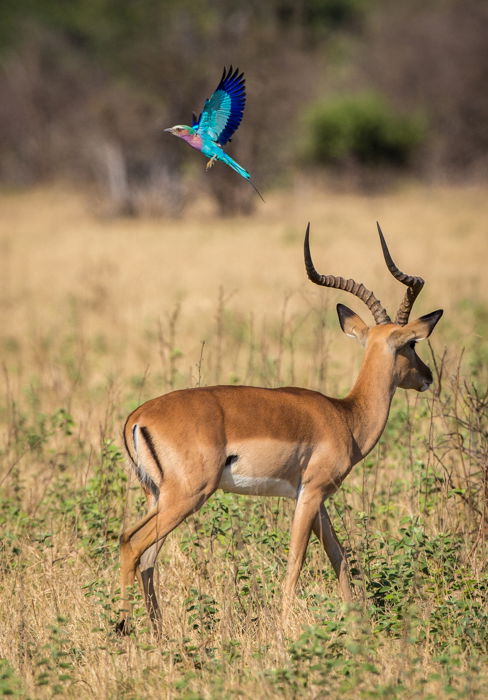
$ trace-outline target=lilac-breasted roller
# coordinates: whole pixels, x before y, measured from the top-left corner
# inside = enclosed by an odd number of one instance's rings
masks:
[[[224,68],[220,82],[211,97],[205,101],[202,112],[198,118],[193,114],[191,126],[183,125],[176,125],[165,130],[183,140],[210,159],[206,167],[210,168],[216,160],[222,161],[234,170],[251,184],[259,196],[263,199],[251,179],[251,175],[228,155],[224,151],[222,147],[228,142],[241,123],[243,115],[246,99],[244,74],[230,66],[228,71]]]

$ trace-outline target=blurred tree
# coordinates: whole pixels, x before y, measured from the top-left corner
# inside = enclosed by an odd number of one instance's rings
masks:
[[[365,92],[354,95],[334,96],[324,101],[312,106],[306,115],[305,122],[309,136],[306,152],[308,159],[318,163],[349,167],[353,164],[370,167],[386,166],[405,167],[410,161],[412,156],[427,134],[425,122],[419,114],[401,114],[396,110],[379,94],[372,92]]]
[[[286,26],[291,26],[303,30],[308,39],[314,39],[323,38],[325,34],[341,30],[349,30],[359,27],[372,2],[367,0],[282,0],[276,4],[277,17]]]
[[[430,128],[423,157],[423,169],[434,176],[440,172],[454,177],[474,175],[486,177],[488,170],[488,92],[486,88],[488,77],[488,3],[477,0],[405,0],[393,3],[383,0],[376,13],[369,16],[362,40],[357,49],[357,70],[358,80],[373,86],[405,110],[415,111],[419,109],[427,116]]]
[[[0,92],[4,98],[0,113],[0,141],[3,147],[0,159],[0,178],[12,182],[29,182],[43,177],[72,175],[80,179],[96,179],[106,185],[115,209],[129,214],[148,209],[177,213],[184,204],[188,192],[186,172],[187,155],[162,134],[162,128],[177,121],[186,122],[214,89],[224,64],[240,65],[248,77],[248,105],[244,125],[235,144],[236,156],[252,166],[260,186],[270,182],[289,152],[270,145],[267,130],[271,122],[271,106],[281,112],[283,134],[292,129],[294,116],[305,94],[308,79],[292,95],[287,88],[291,74],[306,73],[304,53],[296,49],[276,18],[275,5],[252,1],[243,6],[238,0],[214,2],[211,7],[203,0],[152,0],[121,3],[114,0],[44,0],[21,0],[1,7],[10,34],[1,47]],[[251,210],[254,200],[230,174],[225,181],[216,167],[204,180],[222,213]]]
[[[331,161],[324,154],[324,133],[329,129],[328,149],[337,149],[346,137],[351,142],[350,122],[355,114],[355,160],[364,164],[380,161],[378,148],[408,167],[410,150],[420,131],[408,114],[425,113],[431,126],[422,154],[424,171],[449,168],[452,174],[484,169],[488,151],[488,99],[485,88],[488,59],[488,5],[477,0],[274,0],[219,0],[209,3],[203,0],[2,0],[0,7],[0,182],[26,184],[48,178],[70,177],[80,182],[98,182],[115,211],[133,215],[142,212],[178,214],[193,190],[208,190],[222,214],[252,210],[256,200],[238,179],[216,167],[209,173],[162,132],[163,127],[179,121],[186,123],[214,88],[224,65],[237,64],[247,75],[248,101],[244,121],[230,153],[254,174],[259,189],[284,181],[283,173],[293,173],[300,144],[296,138],[303,115],[315,104],[316,120],[309,121],[309,140],[316,142],[318,160]],[[366,91],[386,96],[382,106],[357,105],[322,107],[332,95]],[[319,145],[316,126],[321,111],[322,135]]]

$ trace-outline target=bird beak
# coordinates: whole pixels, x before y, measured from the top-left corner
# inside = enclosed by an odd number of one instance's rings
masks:
[[[173,127],[169,127],[171,128],[165,128],[164,131],[167,132],[173,133]]]

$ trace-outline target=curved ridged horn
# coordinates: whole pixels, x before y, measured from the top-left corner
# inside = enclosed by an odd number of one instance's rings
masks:
[[[345,280],[344,278],[331,275],[320,275],[316,270],[313,264],[310,252],[309,239],[310,224],[308,224],[305,235],[304,246],[304,253],[305,265],[308,277],[314,283],[322,286],[335,288],[352,293],[365,303],[368,308],[371,312],[377,325],[390,323],[391,321],[386,311],[379,301],[372,292],[365,288],[363,284],[359,284],[352,279]]]
[[[378,222],[376,222],[385,261],[388,268],[393,277],[408,287],[403,300],[398,309],[395,322],[399,325],[404,326],[408,321],[410,313],[414,303],[424,284],[423,278],[408,275],[399,270],[399,269],[393,261],[390,254],[382,231]]]

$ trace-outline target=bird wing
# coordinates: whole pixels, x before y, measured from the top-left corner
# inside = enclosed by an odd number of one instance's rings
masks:
[[[201,136],[207,135],[221,146],[230,141],[233,134],[239,126],[243,116],[246,98],[244,73],[239,73],[238,67],[234,70],[231,65],[229,70],[224,69],[220,82],[211,97],[206,100],[201,114],[197,120],[193,114],[193,126]]]

